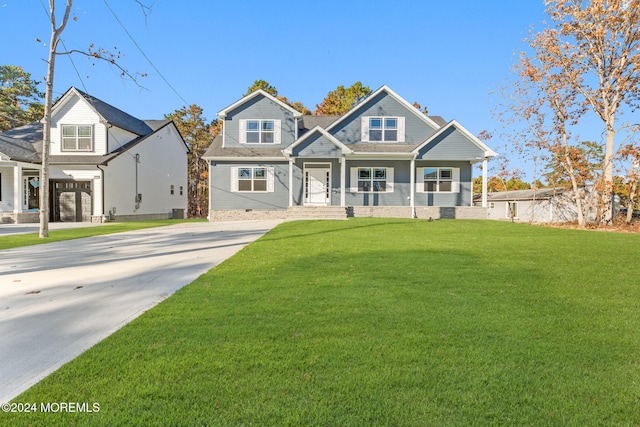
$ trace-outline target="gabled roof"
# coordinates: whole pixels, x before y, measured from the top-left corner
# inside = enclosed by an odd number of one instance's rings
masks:
[[[149,134],[153,131],[148,124],[113,106],[88,94],[87,94],[72,86],[56,103],[53,107],[52,114],[68,102],[74,95],[79,97],[85,101],[104,122],[125,130],[140,136]]]
[[[424,147],[452,128],[455,128],[474,144],[478,146],[484,153],[484,157],[493,157],[498,154],[492,150],[484,143],[465,128],[461,125],[455,120],[451,120],[447,125],[442,127],[434,134],[422,143],[417,146],[413,151],[416,154]]]
[[[31,163],[40,163],[40,157],[36,151],[33,144],[30,142],[0,134],[0,160],[7,160]]]
[[[381,93],[386,93],[399,103],[406,107],[408,111],[412,113],[421,120],[426,123],[435,130],[441,128],[436,122],[426,115],[421,112],[407,101],[392,90],[388,86],[384,85],[383,86],[371,94],[363,101],[330,125],[327,129],[328,131],[337,126],[343,121],[356,114],[367,105],[369,101],[373,99]]]
[[[283,153],[281,148],[270,148],[240,147],[234,148],[222,147],[222,135],[218,135],[203,155],[202,158],[206,160],[224,160],[253,159],[267,160],[268,159],[276,161],[280,160],[281,161],[285,160]]]
[[[326,138],[342,151],[342,154],[350,154],[354,152],[340,141],[330,134],[324,129],[317,124],[314,128],[307,132],[303,136],[283,150],[284,155],[289,155],[293,154],[293,150],[298,146],[303,143],[313,135],[313,134],[318,133]]]
[[[273,102],[292,113],[294,117],[301,117],[303,113],[301,113],[285,103],[281,101],[272,95],[268,93],[261,89],[259,89],[245,96],[239,100],[220,111],[217,114],[219,118],[224,119],[229,111],[231,111],[258,96],[263,96]]]

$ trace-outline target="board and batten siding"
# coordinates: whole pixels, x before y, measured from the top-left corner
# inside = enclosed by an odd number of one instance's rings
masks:
[[[223,131],[224,135],[223,142],[226,147],[230,148],[247,147],[284,148],[293,143],[296,133],[296,121],[291,112],[286,110],[281,106],[263,96],[259,95],[234,109],[228,113],[224,121]],[[240,143],[240,121],[250,119],[265,119],[280,120],[280,144],[244,144]]]
[[[105,191],[104,204],[104,215],[115,207],[117,215],[171,214],[174,209],[187,209],[187,187],[188,183],[187,172],[187,149],[181,140],[173,125],[167,125],[133,147],[112,160],[105,166],[100,166],[104,171]],[[137,193],[141,194],[142,200],[136,209],[136,154],[140,155],[137,167]],[[170,194],[172,184],[174,189],[174,194]],[[182,195],[179,193],[182,186]]]
[[[397,144],[418,144],[424,141],[437,131],[433,128],[405,106],[397,101],[385,92],[382,92],[373,98],[365,101],[365,105],[361,107],[358,112],[341,123],[335,128],[331,129],[330,133],[345,144],[351,144],[360,143],[362,139],[362,124],[361,126],[362,117],[405,117],[404,129],[405,129],[404,141]]]
[[[287,209],[289,195],[288,182],[288,172],[289,164],[285,162],[221,162],[217,161],[214,167],[210,167],[209,196],[210,210],[251,209]],[[232,192],[231,175],[231,169],[238,167],[260,167],[273,168],[273,192]]]
[[[349,160],[346,164],[346,197],[345,201],[347,206],[410,206],[410,162],[406,161],[387,161],[383,160],[377,161],[357,161]],[[353,182],[355,175],[352,169],[361,167],[374,168],[378,167],[393,168],[393,192],[368,192],[370,193],[351,191],[358,188],[358,182]]]
[[[58,110],[52,120],[51,143],[51,155],[66,155],[70,154],[77,155],[84,155],[107,154],[107,137],[106,126],[100,122],[100,117],[85,101],[74,95]],[[91,125],[93,128],[93,139],[94,151],[89,152],[85,151],[62,151],[62,146],[61,142],[62,136],[62,125]]]
[[[442,206],[446,207],[457,206],[472,206],[472,181],[473,167],[469,162],[459,161],[416,161],[416,166],[417,170],[416,177],[416,190],[420,188],[418,184],[419,180],[424,179],[424,176],[419,176],[419,171],[426,167],[455,168],[459,169],[459,191],[450,193],[435,193],[416,191],[415,195],[416,206]]]

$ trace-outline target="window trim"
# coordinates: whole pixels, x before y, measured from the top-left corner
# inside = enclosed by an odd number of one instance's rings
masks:
[[[359,167],[351,167],[350,176],[350,187],[349,191],[353,193],[366,194],[379,194],[394,193],[394,168],[385,166],[361,166]],[[370,189],[366,191],[360,189],[359,181],[366,181],[360,178],[360,169],[371,169],[372,171],[370,178],[366,179],[371,182]],[[376,169],[385,169],[385,191],[375,191],[375,181],[384,181],[381,179],[375,179],[375,173],[372,172]]]
[[[94,126],[90,124],[62,124],[60,128],[60,148],[62,152],[95,152]],[[83,127],[89,129],[91,133],[90,138],[91,140],[90,145],[90,149],[79,149],[79,139],[81,138],[79,135],[79,128]],[[75,138],[75,148],[65,148],[65,139],[70,139]],[[71,127],[75,128],[74,136],[65,136],[64,132],[65,128],[71,128]]]
[[[401,143],[405,142],[405,117],[399,116],[363,116],[361,119],[361,139],[363,142],[380,143]],[[385,140],[386,121],[390,119],[396,120],[396,140]],[[371,120],[375,120],[378,119],[381,121],[381,127],[380,129],[382,140],[372,140],[370,136],[371,134]]]
[[[281,136],[282,131],[281,126],[281,120],[277,119],[259,119],[240,119],[239,124],[239,142],[242,144],[262,146],[267,145],[276,145],[281,144],[282,137]],[[273,142],[262,142],[263,133],[267,133],[263,129],[264,124],[268,122],[273,122]],[[249,132],[258,134],[258,142],[249,142],[247,137]],[[248,122],[258,122],[258,131],[248,130]]]
[[[274,168],[260,165],[241,165],[237,166],[230,167],[230,191],[240,193],[248,193],[265,194],[274,192]],[[255,190],[255,169],[265,169],[265,180],[259,179],[261,181],[266,181],[266,190]],[[241,169],[251,169],[251,177],[248,179],[240,179],[239,173]],[[240,190],[240,181],[251,181],[251,190]]]
[[[460,168],[447,166],[426,166],[417,168],[416,181],[416,191],[419,193],[442,194],[454,194],[460,192]],[[437,182],[437,191],[428,191],[425,185],[424,172],[427,169],[435,169],[438,182]],[[440,191],[440,170],[451,170],[451,181],[442,181],[445,182],[451,182],[451,191]]]

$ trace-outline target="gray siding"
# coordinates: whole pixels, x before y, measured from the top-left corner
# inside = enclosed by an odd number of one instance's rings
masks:
[[[259,95],[231,111],[227,113],[224,123],[224,141],[225,147],[233,148],[244,147],[285,148],[293,142],[295,138],[296,122],[292,113],[264,96]],[[281,144],[252,144],[248,145],[239,143],[239,123],[240,119],[272,119],[281,120],[282,131],[281,138]]]
[[[211,210],[236,209],[286,209],[288,206],[288,163],[283,163],[243,162],[239,163],[223,162],[216,162],[216,164],[210,168],[210,188],[209,193]],[[236,166],[249,166],[274,167],[274,192],[257,193],[239,192],[231,192],[231,167]]]
[[[400,144],[414,145],[423,142],[429,137],[435,133],[434,129],[397,101],[385,92],[382,92],[375,97],[366,101],[357,114],[347,119],[336,127],[330,131],[337,139],[346,144],[353,144],[361,142],[361,117],[366,116],[390,116],[405,117],[405,142]]]
[[[318,158],[316,157],[338,157],[342,155],[342,151],[335,144],[320,133],[318,132],[310,136],[301,144],[296,147],[293,151],[294,156]]]
[[[472,166],[469,162],[443,161],[416,161],[416,168],[429,167],[451,167],[460,168],[460,192],[456,193],[415,193],[416,206],[471,206],[472,202],[472,178],[473,170]],[[416,173],[416,180],[421,179]]]
[[[433,141],[424,147],[419,151],[418,159],[431,160],[476,160],[484,158],[484,151],[459,131],[453,127],[448,129],[441,135]]]
[[[410,162],[406,161],[348,161],[346,165],[347,166],[346,177],[347,184],[346,189],[346,204],[349,206],[409,206],[410,186]],[[390,167],[394,168],[394,191],[391,193],[364,193],[350,192],[351,182],[351,167]],[[354,183],[353,187],[357,187],[357,183]]]

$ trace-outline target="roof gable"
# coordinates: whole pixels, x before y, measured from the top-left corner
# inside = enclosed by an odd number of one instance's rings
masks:
[[[456,121],[453,120],[445,126],[441,128],[433,135],[416,147],[412,152],[419,157],[426,156],[430,159],[471,160],[481,160],[498,155],[485,144]],[[441,144],[448,141],[453,141],[446,145],[456,144],[456,147],[449,147]],[[452,150],[457,154],[452,157]],[[454,157],[459,155],[459,159]]]
[[[377,90],[343,116],[330,125],[326,130],[330,131],[339,126],[340,124],[356,115],[361,111],[369,107],[371,101],[376,99],[380,94],[385,93],[406,108],[410,112],[430,126],[434,130],[440,127],[437,123],[426,115],[422,113],[416,108],[388,87],[388,86],[384,85]]]
[[[295,155],[293,156],[304,155],[305,157],[322,156],[330,155],[333,152],[341,154],[351,154],[352,150],[338,140],[317,124],[314,128],[307,132],[293,144],[282,151],[286,155]]]
[[[52,114],[54,115],[58,110],[75,96],[87,103],[90,107],[104,122],[112,125],[140,136],[146,135],[152,132],[152,129],[143,121],[134,117],[127,113],[101,100],[83,92],[72,86],[56,103],[53,107]]]
[[[231,111],[237,108],[259,96],[264,97],[277,104],[281,107],[287,110],[295,117],[301,117],[303,114],[296,110],[287,104],[281,101],[275,97],[261,89],[258,89],[225,108],[217,113],[218,117],[222,119],[226,118],[227,114]]]

